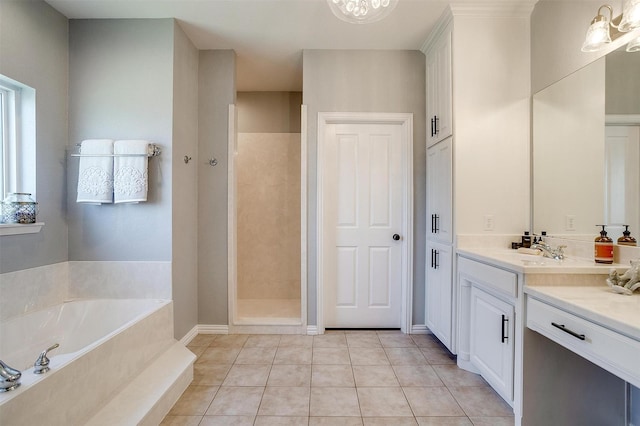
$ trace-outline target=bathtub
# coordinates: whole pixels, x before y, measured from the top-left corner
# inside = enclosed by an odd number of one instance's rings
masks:
[[[0,324],[0,358],[9,365],[22,371],[21,386],[15,390],[0,394],[0,422],[3,426],[39,424],[56,425],[80,425],[86,423],[136,377],[176,342],[173,337],[173,306],[171,300],[127,299],[101,299],[73,301],[10,319]],[[33,374],[33,364],[40,352],[58,342],[60,347],[49,353],[50,371],[41,375]]]

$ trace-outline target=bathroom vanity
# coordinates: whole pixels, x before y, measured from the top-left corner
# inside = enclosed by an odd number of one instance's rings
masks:
[[[631,386],[640,386],[640,366],[637,361],[640,350],[640,295],[624,296],[610,292],[605,281],[611,267],[626,271],[627,265],[598,265],[591,261],[572,258],[559,261],[540,256],[526,255],[507,249],[457,249],[458,307],[458,366],[479,373],[513,408],[517,425],[567,424],[594,425],[627,425],[629,412],[628,403]]]

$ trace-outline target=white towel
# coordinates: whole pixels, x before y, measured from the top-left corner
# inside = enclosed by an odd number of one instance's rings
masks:
[[[91,140],[84,140],[81,144],[80,153],[83,155],[99,155],[103,154],[106,156],[95,156],[81,157],[79,163],[77,198],[77,203],[113,203],[113,140],[109,139],[93,139]]]
[[[114,165],[114,203],[132,203],[143,202],[147,200],[148,177],[148,148],[151,142],[144,140],[119,140],[114,142],[114,154],[116,154]],[[128,156],[118,157],[117,154],[140,154],[136,156]]]

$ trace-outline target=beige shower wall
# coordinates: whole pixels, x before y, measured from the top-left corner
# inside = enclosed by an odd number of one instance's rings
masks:
[[[300,133],[238,133],[237,180],[237,216],[238,224],[237,235],[238,299],[297,299],[301,298],[300,278]]]

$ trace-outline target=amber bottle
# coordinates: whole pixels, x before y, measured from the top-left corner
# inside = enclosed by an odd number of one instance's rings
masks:
[[[594,258],[596,263],[607,264],[613,263],[613,240],[607,236],[607,233],[605,229],[605,225],[595,225],[603,227],[601,232],[600,230],[600,236],[595,239],[594,254]]]
[[[617,242],[620,245],[633,246],[637,246],[637,241],[634,237],[630,236],[629,225],[624,225],[626,229],[623,232],[623,236],[619,238]]]

